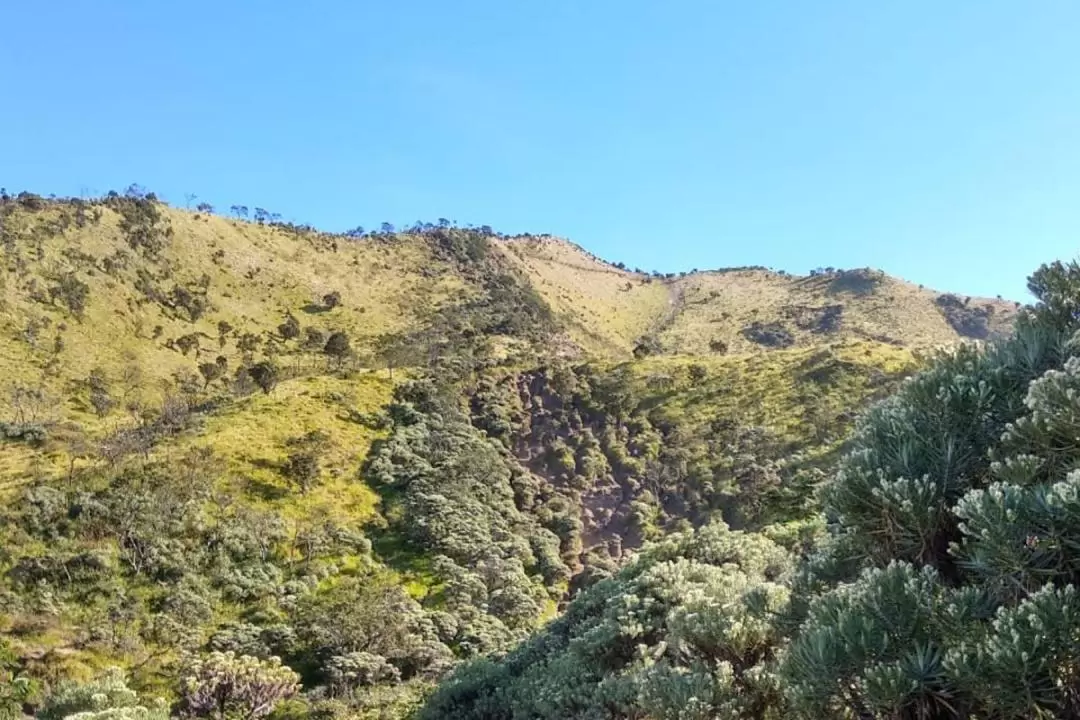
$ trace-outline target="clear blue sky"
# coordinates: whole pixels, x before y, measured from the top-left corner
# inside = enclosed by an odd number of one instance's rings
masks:
[[[659,271],[757,264],[803,273],[816,266],[875,267],[941,289],[1026,300],[1025,275],[1046,259],[1075,256],[1080,238],[1080,3],[1073,1],[830,1],[610,0],[242,1],[56,0],[7,4],[0,33],[0,136],[0,186],[74,195],[140,183],[179,205],[190,191],[222,208],[238,202],[332,230],[445,217],[510,231],[550,232],[570,238],[602,256]]]

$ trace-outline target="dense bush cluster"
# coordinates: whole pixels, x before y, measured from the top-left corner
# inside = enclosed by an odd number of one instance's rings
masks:
[[[570,572],[559,556],[559,538],[517,507],[514,493],[526,473],[505,450],[480,434],[454,406],[453,400],[441,396],[430,382],[414,382],[400,386],[389,412],[394,424],[390,437],[374,446],[364,476],[384,494],[390,527],[416,552],[430,556],[433,579],[440,588],[436,606],[442,614],[445,640],[460,654],[467,656],[505,649],[535,626],[545,605],[559,598]]]
[[[789,552],[763,536],[730,531],[720,522],[693,533],[673,536],[651,547],[617,577],[599,582],[581,594],[558,620],[497,663],[485,659],[462,668],[432,696],[420,717],[489,720],[623,717],[709,719],[751,717],[776,703],[779,689],[768,672],[782,627],[776,620],[787,605],[789,592],[784,582],[793,567]]]
[[[985,349],[965,348],[939,357],[930,368],[861,419],[853,445],[822,492],[827,528],[814,549],[796,561],[765,538],[796,549],[790,524],[743,535],[717,525],[653,546],[630,567],[580,595],[557,622],[500,661],[480,661],[461,668],[428,702],[426,717],[527,718],[753,718],[1018,718],[1080,716],[1080,598],[1075,587],[1080,579],[1080,450],[1074,440],[1080,436],[1080,266],[1056,263],[1040,269],[1029,283],[1040,304],[1020,317],[1014,337]],[[777,554],[771,570],[749,566],[736,551],[701,553],[720,539],[758,558],[766,547]]]
[[[675,390],[676,379],[668,375],[649,375],[642,389],[626,367],[603,369],[590,365],[560,364],[523,373],[487,374],[479,379],[469,399],[474,425],[502,444],[530,473],[517,487],[518,504],[560,537],[563,557],[570,566],[593,565],[595,571],[663,533],[720,518],[737,527],[757,527],[776,519],[798,517],[806,511],[783,498],[803,469],[797,461],[776,462],[785,444],[763,429],[716,417],[702,423],[667,411],[664,404],[655,402],[655,394]],[[691,364],[682,383],[701,382],[705,367]]]

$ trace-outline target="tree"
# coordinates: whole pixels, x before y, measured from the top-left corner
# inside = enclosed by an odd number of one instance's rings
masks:
[[[103,418],[109,414],[116,403],[111,395],[107,376],[103,368],[98,367],[91,370],[86,382],[89,393],[89,401],[98,417]]]
[[[334,359],[339,366],[351,353],[351,348],[349,339],[346,333],[342,331],[336,331],[331,334],[324,347],[324,353],[328,356]]]
[[[709,349],[713,352],[721,354],[726,354],[729,345],[722,339],[712,339],[709,344]]]
[[[250,332],[246,332],[237,339],[237,349],[244,353],[250,353],[255,351],[259,346],[262,341],[260,336]]]
[[[200,346],[199,334],[195,333],[190,333],[179,337],[175,339],[175,344],[180,350],[183,355],[187,356],[188,352],[194,349],[198,357]]]
[[[275,657],[265,661],[251,656],[214,652],[189,662],[178,688],[179,706],[182,713],[191,717],[203,717],[215,720],[257,720],[270,714],[278,703],[296,694],[300,689],[299,676]]]
[[[226,362],[220,362],[227,360],[222,356],[218,356],[217,361],[212,363],[208,362],[202,363],[197,367],[204,380],[204,391],[213,382],[222,377],[227,369]]]
[[[233,331],[233,327],[226,321],[222,320],[217,323],[219,347],[223,348],[227,342],[228,335]]]
[[[393,381],[393,373],[395,368],[400,367],[414,361],[418,352],[417,345],[409,337],[396,333],[388,333],[378,337],[375,342],[375,353],[383,362],[387,368],[390,380]]]
[[[270,361],[265,360],[257,363],[248,368],[248,373],[251,378],[264,393],[268,394],[275,388],[278,381],[278,369],[276,365]]]
[[[58,298],[77,319],[81,320],[90,294],[89,285],[82,281],[72,272],[67,272],[58,278],[55,285],[49,289],[50,298],[54,301]]]
[[[254,210],[254,218],[259,224],[263,224],[268,221],[270,217],[270,213],[264,208],[256,207]]]
[[[214,214],[214,206],[206,202],[202,202],[197,205],[196,210],[202,213],[210,214]]]
[[[633,350],[633,354],[635,358],[641,358],[646,357],[660,353],[662,348],[659,341],[655,336],[649,335],[639,339]]]
[[[309,326],[304,329],[305,340],[304,338],[304,348],[308,350],[322,351],[326,344],[327,336],[323,330],[313,326]]]
[[[189,288],[175,284],[169,294],[169,299],[173,306],[183,309],[188,315],[190,322],[197,322],[210,306],[205,294],[205,285],[202,292],[194,292]],[[207,286],[209,283],[209,276],[204,276]]]
[[[301,333],[301,327],[299,322],[295,316],[291,313],[287,313],[285,321],[278,326],[278,332],[284,340],[290,340],[299,337]]]

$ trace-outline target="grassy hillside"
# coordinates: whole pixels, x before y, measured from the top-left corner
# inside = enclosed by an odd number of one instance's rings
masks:
[[[644,338],[656,338],[655,352],[697,354],[743,353],[797,346],[813,346],[836,340],[872,340],[904,347],[927,348],[953,344],[959,339],[982,340],[1008,333],[1018,308],[1012,303],[993,299],[961,297],[920,287],[872,270],[824,270],[805,278],[758,267],[661,275],[631,272],[598,259],[571,243],[552,238],[511,239],[505,247],[560,317],[566,318],[571,335],[588,349],[615,355],[629,353]]]
[[[404,717],[448,670],[464,659],[507,651],[553,617],[573,596],[614,573],[642,548],[667,534],[720,521],[744,529],[806,522],[816,513],[814,490],[844,444],[858,409],[893,389],[919,366],[925,349],[967,337],[988,338],[1008,326],[1015,308],[1004,303],[940,295],[870,271],[820,273],[806,279],[750,269],[659,277],[613,266],[562,240],[435,225],[346,237],[270,221],[251,222],[171,208],[134,190],[93,201],[49,201],[28,195],[0,200],[0,335],[0,498],[0,670],[40,681],[37,703],[64,678],[88,679],[117,664],[138,690],[175,700],[179,669],[217,649],[262,659],[279,656],[298,674],[304,691],[291,712],[347,717]]]

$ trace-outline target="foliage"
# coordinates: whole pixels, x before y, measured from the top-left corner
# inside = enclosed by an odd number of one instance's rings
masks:
[[[278,658],[263,660],[249,656],[215,652],[192,660],[183,672],[179,690],[179,705],[183,714],[195,717],[206,717],[221,720],[236,718],[243,720],[255,720],[269,715],[277,704],[293,695],[299,690],[298,675],[289,668],[282,666]]]
[[[669,654],[687,648],[667,638],[679,614],[659,605],[648,587],[624,587],[633,568],[578,595],[562,619],[499,662],[480,662],[462,669],[432,697],[425,711],[432,717],[856,717],[860,718],[1075,717],[1080,711],[1080,697],[1075,690],[1080,614],[1075,588],[1080,576],[1074,550],[1080,546],[1080,450],[1073,441],[1080,430],[1080,344],[1080,266],[1057,264],[1039,269],[1030,284],[1040,303],[1020,316],[1014,337],[983,348],[967,347],[939,355],[926,371],[861,418],[853,443],[822,492],[831,534],[778,589],[785,599],[766,626],[753,626],[755,605],[740,607],[730,600],[690,613],[696,626],[767,630],[751,637],[765,664],[733,662],[733,648],[715,640],[698,646],[701,656]],[[640,654],[657,686],[611,662],[608,648],[622,648],[621,663]],[[618,622],[608,631],[574,623],[584,615],[613,612]],[[684,589],[675,596],[691,604],[696,593]],[[628,631],[634,640],[620,645],[616,639]],[[754,669],[740,681],[735,668]],[[633,613],[655,609],[648,621]],[[741,586],[727,578],[724,589]]]
[[[277,386],[279,375],[278,367],[271,361],[266,360],[256,363],[247,369],[247,373],[263,392],[268,394]]]
[[[0,720],[16,720],[22,716],[24,705],[30,702],[34,697],[38,689],[37,683],[31,678],[22,673],[14,655],[5,641],[0,640]]]
[[[441,687],[426,706],[421,718],[571,718],[600,717],[723,718],[781,717],[777,689],[767,675],[780,629],[774,619],[787,604],[787,591],[783,583],[792,561],[783,550],[761,536],[730,531],[720,522],[693,534],[676,535],[655,546],[615,578],[598,583],[580,595],[561,618],[497,664],[484,660],[466,665]]]
[[[123,671],[114,666],[100,678],[88,683],[64,682],[48,695],[35,716],[41,720],[63,720],[73,718],[80,720],[164,720],[169,716],[164,701],[158,700],[143,704],[135,691],[129,688]]]

